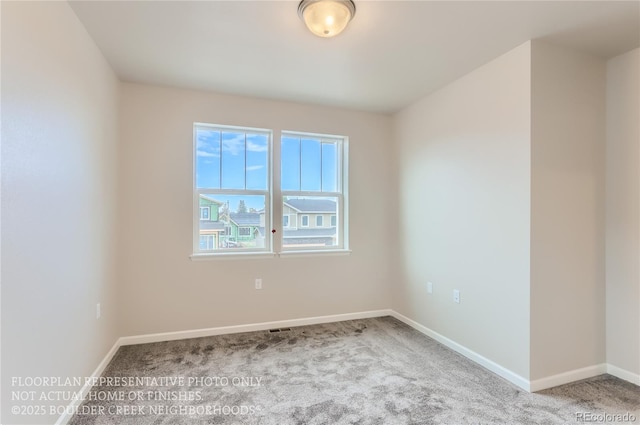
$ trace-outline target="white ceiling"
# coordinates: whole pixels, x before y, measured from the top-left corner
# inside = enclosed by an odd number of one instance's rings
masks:
[[[72,1],[71,5],[118,75],[122,80],[328,105],[369,111],[392,112],[401,108],[530,39],[540,38],[606,58],[617,55],[640,45],[640,1],[378,1],[356,0],[357,13],[344,34],[332,39],[323,39],[312,35],[298,18],[296,1]]]

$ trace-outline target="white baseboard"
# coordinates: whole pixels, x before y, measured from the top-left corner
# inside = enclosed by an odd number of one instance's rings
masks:
[[[342,314],[294,319],[250,324],[182,331],[123,337],[119,340],[120,345],[128,345],[148,343],[194,338],[227,334],[259,331],[277,328],[291,327],[336,322],[385,316],[392,316],[392,310],[387,309],[383,310],[379,310]]]
[[[401,321],[429,337],[435,340],[466,357],[526,391],[530,392],[530,381],[479,354],[444,336],[430,329],[399,313],[392,311],[391,315]]]
[[[93,386],[91,383],[91,379],[86,379],[85,385],[81,388],[80,392],[82,396],[75,400],[72,400],[63,414],[58,419],[55,423],[55,425],[66,425],[73,415],[73,413],[78,406],[82,404],[83,401]],[[120,346],[120,342],[118,339],[105,356],[98,366],[88,378],[96,378],[101,376],[107,366],[110,362]]]
[[[570,371],[540,379],[531,381],[531,393],[558,386],[601,375],[606,373],[632,383],[636,385],[640,386],[640,375],[615,366],[610,364],[604,363]]]
[[[640,374],[634,373],[618,367],[611,364],[606,364],[606,372],[611,375],[627,381],[639,386],[640,386]]]
[[[531,392],[539,391],[550,388],[593,377],[607,373],[607,365],[604,363],[596,365],[569,371],[543,378],[531,381]]]

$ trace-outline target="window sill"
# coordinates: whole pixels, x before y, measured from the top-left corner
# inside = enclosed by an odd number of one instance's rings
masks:
[[[286,258],[319,256],[346,256],[351,254],[351,250],[339,249],[341,250],[311,250],[291,251],[278,253],[270,252],[248,252],[242,253],[234,252],[214,253],[216,254],[203,253],[193,254],[189,256],[192,261],[230,260],[242,260],[265,259],[273,258],[277,257]]]
[[[343,256],[350,255],[352,251],[347,249],[338,249],[336,250],[306,250],[294,251],[282,252],[278,254],[279,257],[284,258],[300,257],[317,256]]]
[[[241,260],[264,259],[273,258],[277,255],[272,252],[226,252],[222,253],[214,253],[216,254],[202,253],[194,254],[190,255],[190,259],[193,261],[226,260]]]

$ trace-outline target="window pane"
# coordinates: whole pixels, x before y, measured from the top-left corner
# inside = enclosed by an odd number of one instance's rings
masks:
[[[300,142],[299,138],[283,137],[281,143],[281,186],[282,190],[300,190]]]
[[[200,207],[200,218],[204,220],[208,220],[209,218],[209,214],[210,208],[208,207]]]
[[[253,190],[267,190],[268,182],[268,136],[263,134],[247,134],[246,153],[247,157],[246,172],[246,188]]]
[[[240,133],[222,132],[222,178],[221,187],[227,189],[245,189],[245,134]]]
[[[322,191],[331,192],[337,192],[337,173],[338,169],[337,156],[337,148],[336,143],[326,143],[322,143]]]
[[[200,240],[200,249],[208,250],[250,248],[263,248],[265,244],[265,195],[241,195],[201,194],[200,199],[200,207],[209,207],[209,218],[200,220],[199,226]],[[203,244],[211,247],[203,249]]]
[[[215,249],[215,239],[213,235],[201,235],[199,239],[199,242],[200,250],[207,251],[209,251]]]
[[[321,144],[319,140],[311,139],[301,139],[301,191],[320,191],[321,187]]]
[[[220,188],[220,132],[201,128],[196,128],[196,184],[197,188]]]
[[[288,197],[283,202],[283,214],[289,216],[289,227],[283,230],[283,248],[303,248],[326,247],[334,247],[338,246],[338,234],[334,222],[338,206],[338,198],[332,197]],[[310,216],[315,216],[315,219],[310,220]],[[324,226],[330,222],[332,226]]]
[[[267,130],[200,124],[194,124],[195,197],[199,208],[199,216],[195,216],[196,236],[194,251],[236,250],[261,251],[271,248],[271,233],[265,234],[265,222],[271,222],[270,198],[271,155],[271,131]]]

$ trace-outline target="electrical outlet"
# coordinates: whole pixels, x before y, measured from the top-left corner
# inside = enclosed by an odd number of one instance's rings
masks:
[[[429,293],[433,293],[433,283],[429,281],[427,283],[427,292]]]
[[[100,319],[101,317],[101,305],[102,304],[98,303],[96,305],[96,319]]]
[[[256,278],[255,281],[255,289],[257,290],[261,290],[262,288],[262,279],[260,278]]]
[[[453,290],[453,301],[456,303],[460,303],[460,291],[458,290]]]

